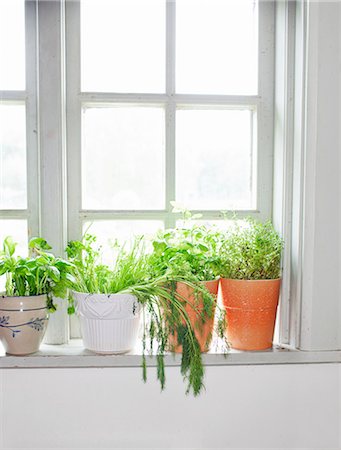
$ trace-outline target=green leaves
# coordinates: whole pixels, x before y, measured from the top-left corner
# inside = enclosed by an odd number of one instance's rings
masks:
[[[40,251],[49,250],[52,248],[47,242],[45,239],[38,237],[33,237],[35,238],[31,238],[31,239],[28,246],[29,246],[29,249],[32,249]]]
[[[71,284],[74,267],[70,262],[57,258],[52,253],[46,252],[52,248],[45,239],[37,237],[30,240],[29,245],[31,256],[26,258],[15,256],[15,252],[16,244],[11,237],[7,237],[4,241],[3,246],[3,250],[0,254],[0,275],[6,275],[6,295],[11,296],[25,296],[47,294],[49,298],[48,303],[51,310],[55,309],[52,300],[52,295],[59,297],[65,297],[67,289]]]
[[[248,218],[246,222],[234,222],[232,227],[226,233],[222,240],[221,253],[221,276],[228,278],[239,279],[257,280],[262,279],[275,279],[280,277],[281,271],[281,254],[283,247],[283,242],[270,221],[263,223]]]
[[[168,272],[175,274],[192,277],[196,277],[198,281],[208,281],[217,278],[219,271],[220,256],[218,250],[218,244],[220,240],[220,233],[213,227],[209,228],[203,225],[198,225],[192,222],[186,227],[178,227],[164,232],[160,231],[155,237],[153,241],[153,247],[152,264],[156,273],[161,274]]]
[[[5,257],[9,258],[14,255],[16,247],[17,244],[13,241],[12,237],[9,236],[5,238],[3,244],[3,252]]]

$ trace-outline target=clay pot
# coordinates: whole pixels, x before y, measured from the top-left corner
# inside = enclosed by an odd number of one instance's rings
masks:
[[[100,354],[118,354],[125,353],[131,350],[135,347],[139,329],[141,311],[143,306],[134,295],[126,294],[91,294],[87,293],[73,292],[77,312],[79,316],[83,341],[85,348]]]
[[[201,352],[208,352],[212,337],[214,322],[214,317],[215,307],[211,318],[206,316],[204,322],[199,315],[203,310],[204,306],[202,297],[195,295],[193,288],[190,287],[184,283],[178,281],[176,291],[181,297],[186,298],[189,304],[186,304],[185,308],[188,315],[196,337],[200,346]],[[203,283],[208,291],[217,299],[217,296],[219,284],[219,280],[205,281]],[[176,332],[175,334],[169,336],[169,341],[172,351],[178,353],[182,353],[182,346],[178,344]],[[190,306],[195,304],[195,310]]]
[[[245,280],[221,279],[221,290],[223,303],[226,310],[227,328],[227,338],[232,348],[240,350],[264,350],[272,347],[277,307],[279,298],[280,287],[281,279],[267,280]]]
[[[48,321],[47,299],[46,295],[40,295],[38,296],[10,297],[4,296],[0,297],[0,339],[5,349],[6,353],[14,355],[25,355],[37,352],[44,336],[47,327]]]

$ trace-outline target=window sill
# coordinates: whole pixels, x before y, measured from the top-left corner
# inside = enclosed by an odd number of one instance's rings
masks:
[[[80,339],[72,339],[69,344],[61,345],[49,345],[43,344],[40,351],[34,354],[25,356],[16,356],[6,355],[2,348],[0,355],[0,368],[6,369],[15,368],[82,368],[129,367],[141,367],[141,351],[138,347],[129,353],[121,355],[102,355],[96,354],[84,348]],[[341,363],[341,351],[318,351],[306,352],[277,346],[266,351],[244,352],[234,350],[230,350],[227,355],[217,352],[213,350],[206,354],[203,354],[203,362],[207,366],[250,365],[304,364],[323,363]],[[179,354],[167,354],[165,358],[165,364],[168,366],[179,366],[181,357]],[[147,357],[147,365],[152,367],[156,365],[156,357]]]

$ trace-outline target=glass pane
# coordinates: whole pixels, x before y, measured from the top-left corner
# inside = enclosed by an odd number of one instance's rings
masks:
[[[129,246],[129,240],[131,243],[135,236],[145,236],[147,249],[152,249],[151,242],[148,246],[148,242],[157,231],[164,228],[164,224],[163,221],[157,220],[97,220],[92,222],[85,222],[83,225],[83,233],[87,232],[97,236],[97,243],[103,246],[103,258],[104,262],[109,263],[112,258],[112,253],[110,250],[111,245],[116,239],[121,243],[127,242]]]
[[[81,0],[81,74],[83,91],[118,92],[148,92],[153,93],[165,91],[165,0]]]
[[[257,94],[257,29],[258,25],[256,0],[184,0],[177,2],[176,11],[176,91],[182,93],[215,94]]]
[[[251,151],[252,145],[251,118],[252,113],[248,110],[196,110],[177,110],[176,127],[177,132],[176,143],[176,199],[189,209],[200,210],[229,210],[252,209],[252,156]]]
[[[27,220],[6,220],[0,219],[0,251],[2,251],[2,247],[4,238],[8,236],[12,236],[14,240],[18,245],[16,250],[16,254],[22,256],[27,256],[28,252],[27,244],[28,240]],[[5,289],[5,276],[0,276],[0,292]]]
[[[25,106],[16,104],[0,104],[0,209],[24,209],[27,207],[26,166],[26,129]]]
[[[164,170],[165,136],[164,109],[160,108],[148,107],[109,107],[107,108],[87,108],[83,110],[83,133],[82,158],[83,187],[82,191],[83,207],[87,209],[116,209],[120,210],[149,209],[162,209],[164,205]]]
[[[1,66],[0,75],[0,90],[25,90],[25,9],[24,0],[0,0],[0,16],[1,20],[0,33],[0,62]]]

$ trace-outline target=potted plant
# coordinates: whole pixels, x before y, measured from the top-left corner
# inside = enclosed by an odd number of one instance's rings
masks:
[[[141,314],[142,316],[142,335],[143,353],[142,358],[143,378],[146,382],[146,351],[152,354],[155,348],[154,341],[156,341],[157,367],[157,376],[163,389],[165,385],[164,355],[168,345],[169,335],[181,331],[181,344],[185,350],[181,362],[181,372],[188,383],[187,392],[193,390],[194,395],[198,395],[203,385],[203,369],[200,350],[186,310],[181,302],[173,293],[173,285],[178,281],[183,281],[180,275],[176,278],[170,274],[155,275],[152,266],[152,259],[145,249],[142,239],[136,239],[130,249],[123,245],[116,244],[113,265],[102,264],[100,248],[96,248],[95,237],[87,234],[81,241],[70,241],[66,249],[69,259],[75,267],[75,280],[71,294],[70,313],[77,312],[80,318],[81,328],[85,347],[98,353],[125,353],[134,347],[138,333]]]
[[[231,347],[240,350],[262,350],[272,347],[273,336],[280,289],[281,263],[281,254],[283,246],[283,241],[273,226],[271,222],[262,223],[249,219],[244,222],[235,221],[224,237],[221,248],[221,287],[223,303],[226,310],[227,328],[227,337]]]
[[[192,218],[199,218],[199,215],[192,216],[189,211],[176,207],[174,212],[182,212],[185,220],[184,224],[173,229],[158,232],[153,240],[153,252],[152,256],[154,269],[161,274],[170,272],[192,282],[194,288],[183,282],[176,283],[175,293],[181,300],[185,299],[184,305],[193,327],[202,352],[208,352],[210,345],[214,327],[214,320],[217,303],[217,298],[219,283],[219,277],[220,257],[218,253],[218,246],[220,233],[213,227],[195,224]],[[224,331],[224,312],[219,309],[218,330],[221,338]],[[170,339],[173,351],[181,352],[182,348],[175,333]]]
[[[71,273],[72,265],[68,262],[48,252],[51,248],[43,238],[32,238],[29,243],[29,256],[24,258],[19,256],[15,256],[16,244],[11,237],[6,237],[3,243],[3,249],[0,253],[0,275],[6,276],[5,292],[0,295],[0,339],[7,353],[15,355],[24,355],[34,353],[38,350],[46,329],[48,321],[48,311],[54,311],[53,295],[60,298],[66,297],[67,289],[73,278]]]

